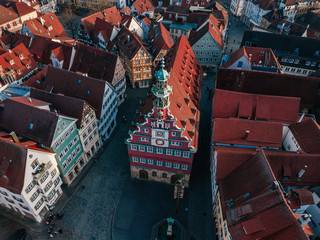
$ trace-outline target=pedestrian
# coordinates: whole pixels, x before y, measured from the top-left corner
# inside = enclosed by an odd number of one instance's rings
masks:
[[[58,231],[61,235],[63,232],[64,231],[60,228],[59,227]]]

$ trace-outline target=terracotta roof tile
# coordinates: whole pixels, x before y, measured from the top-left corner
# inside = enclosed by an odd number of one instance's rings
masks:
[[[158,56],[161,50],[165,49],[166,50],[170,49],[173,45],[174,43],[174,41],[171,34],[164,26],[161,22],[160,22],[158,27],[155,30],[151,37],[154,39],[152,45],[152,53],[154,57]]]
[[[286,74],[252,71],[232,69],[220,68],[216,77],[216,88],[233,91],[250,93],[257,94],[261,94],[278,96],[297,97],[301,97],[300,106],[302,108],[313,108],[316,97],[316,92],[319,87],[320,79],[306,76],[299,76]]]
[[[260,120],[275,121],[291,123],[296,123],[299,111],[300,99],[298,98],[277,96],[263,95],[244,93],[224,90],[220,89],[216,89],[215,91],[213,103],[213,118],[219,117],[219,118],[240,117],[244,117],[253,120],[258,119]]]
[[[307,118],[307,119],[295,124],[290,124],[289,128],[298,142],[302,150],[311,154],[320,154],[320,128],[318,124],[311,118]]]
[[[19,17],[17,13],[14,12],[14,11],[4,7],[5,6],[0,5],[0,25],[2,25],[10,22],[14,20],[18,20]]]
[[[314,204],[314,200],[313,197],[312,192],[306,189],[297,189],[293,190],[293,193],[297,195],[298,197],[299,202],[300,206]]]
[[[140,15],[146,12],[150,11],[154,11],[155,8],[152,3],[151,0],[136,0],[132,5],[136,10],[138,14],[139,15]]]

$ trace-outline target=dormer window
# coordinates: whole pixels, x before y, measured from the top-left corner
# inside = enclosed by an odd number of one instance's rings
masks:
[[[24,58],[23,54],[21,54],[19,55],[20,59],[24,59]]]
[[[42,33],[41,29],[38,29],[39,32]]]
[[[14,60],[10,60],[10,65],[13,65],[14,64]]]
[[[50,31],[54,28],[51,26],[49,26],[48,29]]]

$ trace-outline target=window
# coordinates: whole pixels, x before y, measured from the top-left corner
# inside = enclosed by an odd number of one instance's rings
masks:
[[[132,157],[132,162],[139,162],[139,158],[135,157]]]
[[[157,166],[162,166],[162,164],[163,166],[162,161],[157,161]]]
[[[21,204],[19,204],[19,206],[28,211],[31,210],[29,208]]]
[[[17,197],[13,196],[12,196],[15,200],[19,202],[23,202],[23,200]]]
[[[50,172],[46,171],[41,178],[40,181],[41,184],[46,180],[49,175],[49,173]]]
[[[166,149],[166,154],[168,155],[172,155],[172,149]]]
[[[153,160],[149,159],[148,160],[148,164],[153,165]]]
[[[310,61],[306,61],[305,65],[308,66],[309,66],[311,62]]]
[[[147,133],[149,133],[149,129],[147,128],[142,128],[142,132]]]
[[[33,202],[36,200],[39,195],[40,191],[38,190],[36,191],[35,192],[32,196],[31,195],[30,201]]]
[[[64,150],[64,152],[65,154],[69,152],[69,150],[67,146]]]
[[[152,176],[157,176],[157,174],[154,170],[152,173]]]
[[[53,182],[51,181],[45,186],[44,191],[46,192],[50,189],[53,184]]]
[[[241,61],[239,61],[237,67],[238,68],[242,68],[243,62]]]
[[[9,202],[14,204],[14,201],[13,200],[6,197],[4,198]]]
[[[189,166],[187,165],[181,164],[181,169],[186,170],[188,170]]]
[[[167,178],[167,173],[163,173],[162,176],[163,178]]]
[[[139,151],[143,151],[144,153],[145,149],[145,146],[141,145],[139,145]]]
[[[8,195],[5,191],[1,191],[0,189],[0,193],[6,196],[8,196]]]
[[[163,149],[159,148],[157,148],[157,152],[158,154],[162,154],[163,153]]]
[[[183,157],[188,158],[189,158],[190,155],[189,152],[183,152]]]
[[[153,147],[149,146],[147,146],[147,152],[148,152],[152,153],[153,151]]]
[[[87,136],[87,134],[85,133],[83,133],[83,138],[84,140]]]
[[[42,197],[37,203],[35,206],[35,210],[38,210],[41,206],[42,205],[44,200],[43,199]]]
[[[138,145],[134,144],[129,145],[131,146],[131,150],[137,150],[137,146]]]
[[[172,132],[172,136],[178,137],[179,135],[179,133],[177,132]]]
[[[174,146],[182,146],[182,143],[181,142],[171,141],[170,140],[170,144]]]
[[[26,187],[25,191],[27,194],[32,190],[34,186],[35,186],[33,181]],[[2,191],[1,193],[3,193]]]
[[[146,163],[146,159],[144,158],[140,158],[140,163]]]
[[[173,166],[174,168],[179,169],[180,168],[180,164],[174,163]]]
[[[57,178],[54,182],[54,186],[56,187],[59,183],[60,182],[60,178]]]
[[[165,166],[171,168],[172,167],[172,163],[168,162],[166,162]]]
[[[36,160],[32,163],[31,167],[32,165],[32,169],[35,169],[39,164],[37,160]]]
[[[51,176],[52,178],[56,175],[57,171],[55,168],[51,173]]]

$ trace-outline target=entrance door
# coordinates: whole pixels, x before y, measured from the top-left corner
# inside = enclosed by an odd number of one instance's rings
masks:
[[[148,172],[145,170],[140,170],[139,174],[140,178],[147,179],[148,179]]]
[[[171,178],[171,183],[174,183],[172,184],[176,183],[177,179],[178,180],[176,175],[172,175]]]

